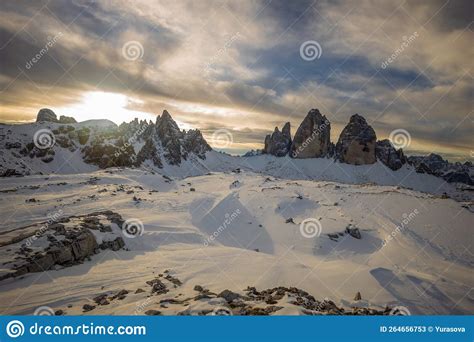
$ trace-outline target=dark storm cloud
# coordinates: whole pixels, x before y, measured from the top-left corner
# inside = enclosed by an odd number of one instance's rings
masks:
[[[241,144],[257,144],[276,125],[280,126],[289,119],[296,126],[311,108],[319,108],[338,125],[343,125],[351,114],[358,112],[366,116],[383,137],[396,128],[409,128],[415,141],[449,145],[462,151],[471,147],[472,63],[465,53],[466,43],[472,40],[472,3],[468,1],[414,1],[385,3],[334,1],[193,1],[123,1],[54,0],[50,1],[3,1],[0,5],[0,85],[2,89],[2,120],[33,118],[34,111],[27,115],[23,109],[50,105],[62,106],[74,102],[86,91],[104,91],[122,93],[141,100],[140,110],[158,114],[165,106],[174,110],[180,121],[211,131],[220,127],[232,130]],[[322,55],[318,60],[306,61],[300,57],[300,45],[307,40],[316,40],[322,45]],[[136,41],[144,47],[139,61],[130,61],[123,57],[122,47],[129,41]],[[402,45],[403,38],[416,32],[418,37],[384,68],[380,65]],[[63,33],[56,43],[30,69],[25,66],[59,32]]]

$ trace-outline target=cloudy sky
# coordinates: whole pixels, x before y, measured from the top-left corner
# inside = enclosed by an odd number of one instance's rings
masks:
[[[407,150],[413,153],[437,151],[452,159],[473,159],[473,86],[473,2],[452,0],[408,1],[309,1],[260,0],[206,1],[106,0],[40,1],[2,0],[0,6],[0,122],[18,122],[33,121],[39,108],[52,108],[57,114],[73,115],[76,119],[107,118],[118,123],[135,117],[152,119],[166,108],[183,128],[200,128],[211,144],[214,131],[224,129],[232,133],[233,143],[228,151],[238,153],[253,148],[262,148],[263,136],[290,120],[293,133],[310,108],[318,108],[332,123],[332,138],[334,142],[351,115],[359,112],[375,128],[379,139],[386,138],[396,129],[404,129],[410,134],[411,143]]]

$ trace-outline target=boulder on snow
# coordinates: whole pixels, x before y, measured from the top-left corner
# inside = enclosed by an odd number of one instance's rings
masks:
[[[36,122],[58,122],[58,120],[56,114],[51,110],[47,108],[42,108],[44,109],[40,109],[37,115],[37,117]]]
[[[73,117],[61,115],[59,119],[59,123],[61,123],[66,124],[77,123],[77,122]]]
[[[294,137],[291,149],[291,157],[296,158],[311,158],[324,157],[329,154],[330,146],[330,121],[316,109],[311,109],[300,125]]]
[[[363,117],[355,113],[350,119],[349,123],[346,126],[341,133],[338,141],[336,145],[336,158],[340,161],[349,164],[357,165],[372,164],[376,162],[376,154],[375,150],[376,144],[376,135],[373,129],[366,121]]]
[[[360,232],[358,228],[351,225],[350,225],[346,227],[346,233],[347,233],[353,237],[357,239],[361,239],[362,237]]]

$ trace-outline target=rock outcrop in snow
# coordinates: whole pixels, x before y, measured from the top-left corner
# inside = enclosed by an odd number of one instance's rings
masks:
[[[385,140],[377,141],[376,146],[376,153],[377,159],[393,170],[397,170],[401,168],[407,161],[402,149],[396,150],[392,143],[387,139],[383,139]]]
[[[279,127],[275,127],[274,132],[270,135],[265,136],[265,145],[263,153],[270,154],[279,157],[287,155],[290,149],[292,143],[291,136],[291,127],[288,121],[283,127],[281,133],[278,128]]]
[[[339,139],[336,145],[336,158],[340,161],[345,163],[357,165],[372,164],[376,162],[375,143],[376,145],[376,135],[373,129],[366,121],[363,117],[357,114],[355,114],[351,117],[349,122],[340,134]]]
[[[53,110],[47,108],[43,108],[38,112],[36,122],[48,122],[61,123],[68,124],[73,123],[77,123],[77,121],[72,117],[61,115],[58,121],[56,114],[52,111]]]
[[[206,153],[212,150],[199,130],[195,129],[187,131],[181,130],[171,116],[166,110],[157,118],[156,123],[136,119],[118,126],[107,120],[94,120],[77,123],[73,118],[62,116],[58,120],[56,115],[52,110],[44,108],[39,111],[37,118],[38,124],[44,124],[44,128],[28,125],[15,126],[8,130],[3,138],[5,142],[3,146],[5,153],[0,154],[2,165],[0,169],[0,175],[5,176],[29,174],[36,169],[44,169],[44,167],[31,167],[33,164],[42,163],[55,165],[55,160],[60,156],[61,160],[57,161],[56,169],[70,159],[70,153],[75,153],[79,160],[75,160],[75,168],[79,167],[78,163],[104,168],[115,167],[139,167],[146,162],[158,168],[162,168],[165,164],[179,166],[183,160],[196,157],[203,160],[206,158]],[[36,140],[44,138],[45,146],[40,146]]]
[[[36,123],[37,122],[58,122],[56,114],[51,110],[47,108],[42,108],[44,109],[40,109],[37,115]]]
[[[331,128],[329,120],[316,109],[311,109],[300,125],[295,135],[291,149],[291,157],[296,158],[313,158],[324,157],[328,155],[330,150],[330,130]]]
[[[471,162],[459,163],[461,162],[451,163],[445,160],[438,154],[431,153],[427,156],[412,156],[408,157],[408,162],[416,168],[416,172],[430,174],[442,178],[448,182],[453,183],[464,183],[470,185],[474,185],[474,170]]]

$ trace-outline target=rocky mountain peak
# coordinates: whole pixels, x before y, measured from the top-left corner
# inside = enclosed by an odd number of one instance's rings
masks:
[[[291,156],[294,158],[308,158],[323,157],[328,155],[330,146],[330,124],[325,115],[322,115],[318,109],[311,109],[303,120],[295,134],[291,148]]]
[[[350,120],[341,133],[338,141],[336,145],[336,157],[339,161],[351,164],[359,165],[375,163],[376,159],[375,147],[376,141],[376,135],[373,129],[360,114],[355,114],[351,116]]]
[[[396,150],[390,140],[384,139],[385,140],[377,141],[376,146],[376,153],[377,159],[393,170],[397,170],[401,168],[407,161],[402,149]]]
[[[291,145],[291,129],[290,124],[288,121],[283,127],[281,132],[278,127],[275,127],[274,131],[271,135],[267,135],[265,139],[265,146],[263,152],[269,154],[274,155],[279,157],[287,155],[290,149]]]
[[[36,122],[58,122],[58,120],[56,115],[51,109],[45,108],[43,108],[38,111]]]

